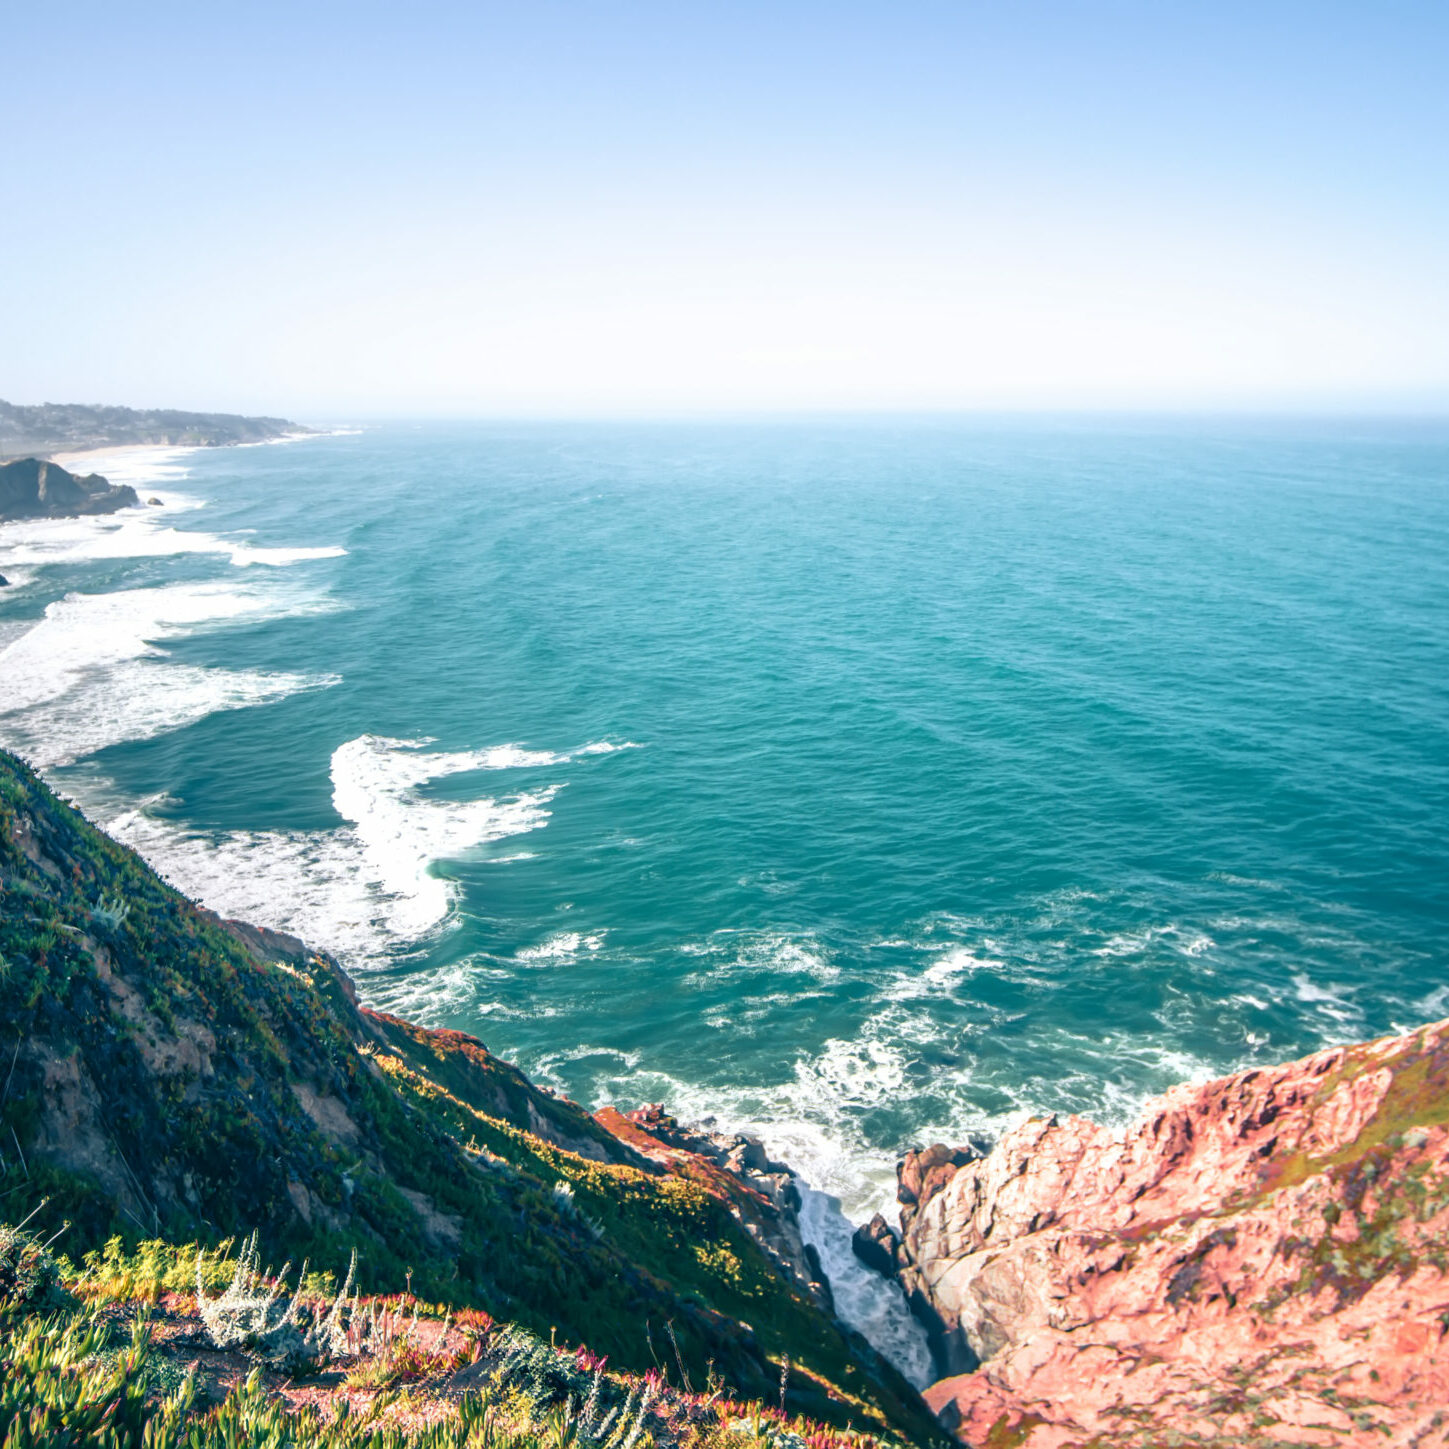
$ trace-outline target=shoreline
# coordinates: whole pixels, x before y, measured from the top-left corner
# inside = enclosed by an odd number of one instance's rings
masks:
[[[77,472],[77,464],[84,468],[88,461],[101,456],[110,457],[135,457],[142,454],[162,452],[167,453],[197,452],[207,445],[192,444],[134,443],[55,452],[43,455],[26,455],[40,457],[44,461],[51,462],[72,472]]]
[[[434,1061],[450,1068],[437,1087],[463,1117],[459,1131],[485,1121],[481,1092],[519,1132],[487,1143],[523,1153],[514,1173],[538,1180],[533,1223],[560,1222],[548,1241],[561,1255],[608,1241],[604,1227],[579,1236],[576,1194],[595,1212],[614,1179],[598,1165],[637,1167],[630,1151],[724,1206],[717,1229],[763,1253],[777,1297],[833,1323],[847,1344],[864,1339],[873,1384],[895,1394],[885,1412],[913,1406],[912,1388],[945,1431],[970,1444],[997,1443],[1001,1424],[1024,1446],[1047,1449],[1130,1417],[1167,1430],[1196,1420],[1225,1423],[1240,1443],[1261,1426],[1339,1423],[1345,1383],[1369,1420],[1346,1421],[1344,1443],[1408,1442],[1443,1398],[1442,1265],[1428,1250],[1441,1239],[1449,1197],[1433,1195],[1449,1134],[1438,1107],[1449,1062],[1449,1020],[1326,1048],[1305,1057],[1168,1089],[1122,1132],[1077,1115],[1030,1118],[984,1153],[973,1147],[908,1152],[898,1165],[900,1229],[875,1220],[834,1261],[810,1223],[817,1196],[758,1137],[681,1122],[663,1108],[590,1108],[544,1086],[470,1034],[368,1009],[355,984],[324,947],[210,912],[183,893],[179,908],[251,952],[257,992],[265,980],[320,993],[314,1011],[405,1071],[396,1080],[429,1082]],[[445,1265],[459,1238],[427,1224],[499,1219],[477,1193],[438,1197],[447,1175],[399,1179],[424,1228],[393,1267],[428,1250]],[[350,1212],[350,1194],[333,1203],[305,1142],[270,1187],[298,1249],[310,1231]],[[346,1079],[330,1078],[331,1095],[293,1088],[299,1112],[321,1130],[365,1135],[372,1120]],[[901,1302],[928,1348],[914,1373],[884,1318],[861,1312],[864,1296]],[[187,1142],[156,1141],[135,1186],[183,1217],[189,1210],[152,1185],[152,1160],[186,1161]],[[221,1058],[212,1066],[213,1091],[254,1090]],[[52,859],[56,880],[84,879],[89,856]],[[118,925],[113,948],[132,978],[152,954],[129,955]],[[41,822],[72,806],[50,805],[35,786],[25,799]],[[133,854],[130,895],[141,899],[150,868]],[[153,1045],[143,1095],[170,1070]],[[0,773],[38,781],[22,760],[0,756]],[[1238,1399],[1248,1368],[1263,1391],[1245,1407]],[[300,1053],[292,1061],[305,1089],[317,1072]],[[1082,1360],[1084,1330],[1110,1349]],[[38,1139],[51,1145],[74,1136],[68,1122]],[[214,1041],[183,1021],[182,1039]],[[35,1081],[35,1053],[22,1063]]]
[[[334,436],[352,429],[328,429],[285,434],[272,438],[220,444],[153,442],[114,444],[103,444],[92,447],[51,452],[16,455],[21,458],[33,456],[74,471],[73,463],[82,463],[100,456],[133,456],[147,452],[186,453],[236,448],[248,448],[304,441],[317,437]]]

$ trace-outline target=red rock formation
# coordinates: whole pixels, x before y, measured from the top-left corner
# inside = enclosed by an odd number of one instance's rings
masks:
[[[902,1278],[984,1361],[978,1371],[941,1380],[926,1397],[965,1443],[1038,1449],[1162,1444],[1412,1446],[1449,1445],[1449,1021],[1401,1037],[1326,1051],[1287,1066],[1246,1072],[1199,1087],[1178,1087],[1152,1103],[1136,1126],[1120,1137],[1082,1118],[1031,1120],[1009,1133],[989,1156],[956,1167],[948,1182],[914,1209],[901,1246]]]
[[[943,1144],[934,1144],[926,1149],[909,1151],[897,1167],[897,1199],[900,1205],[900,1219],[903,1230],[908,1230],[918,1213],[951,1182],[957,1169],[979,1159],[981,1154],[971,1147],[952,1149]]]

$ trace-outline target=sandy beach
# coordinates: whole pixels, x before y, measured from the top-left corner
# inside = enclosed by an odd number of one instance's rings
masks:
[[[97,464],[101,459],[134,460],[146,455],[185,453],[198,450],[201,445],[177,445],[141,443],[108,446],[36,455],[76,473],[104,472]]]
[[[186,444],[160,443],[140,443],[101,445],[91,448],[27,454],[55,463],[73,472],[104,472],[99,462],[115,460],[112,466],[132,466],[141,458],[162,455],[168,458],[219,447],[246,448],[270,446],[354,431],[346,428],[312,430],[284,434],[274,438],[216,444],[196,443]]]

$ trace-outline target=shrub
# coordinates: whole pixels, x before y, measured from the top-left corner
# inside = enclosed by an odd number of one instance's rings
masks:
[[[508,1390],[524,1401],[531,1415],[546,1414],[550,1438],[557,1445],[591,1449],[636,1449],[645,1434],[645,1424],[656,1389],[651,1381],[632,1386],[626,1398],[609,1409],[606,1404],[607,1381],[600,1361],[591,1374],[582,1371],[577,1353],[559,1353],[519,1327],[510,1327],[499,1336],[491,1378],[496,1387]]]
[[[0,1225],[0,1307],[34,1309],[59,1301],[61,1297],[59,1265],[49,1251],[50,1242],[42,1243],[24,1229],[28,1219],[17,1225]]]
[[[579,1369],[573,1354],[566,1358],[527,1331],[515,1325],[497,1336],[491,1378],[500,1387],[507,1387],[523,1398],[536,1410],[544,1410],[573,1399],[582,1399],[590,1387],[589,1377]]]
[[[214,1346],[221,1349],[244,1349],[274,1366],[296,1371],[320,1367],[332,1358],[360,1352],[345,1323],[356,1270],[355,1251],[345,1281],[329,1311],[322,1315],[318,1307],[303,1302],[307,1266],[304,1262],[296,1291],[289,1302],[283,1303],[288,1263],[273,1283],[260,1271],[256,1233],[242,1245],[230,1286],[215,1300],[206,1296],[201,1252],[197,1255],[196,1290],[198,1311]]]

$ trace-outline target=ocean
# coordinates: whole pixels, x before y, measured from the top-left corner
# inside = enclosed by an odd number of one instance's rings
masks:
[[[473,1032],[535,1077],[586,1104],[664,1102],[680,1117],[757,1131],[813,1188],[806,1211],[851,1315],[920,1378],[924,1353],[899,1304],[850,1270],[847,1223],[891,1205],[897,1153],[914,1143],[987,1141],[1025,1113],[1082,1112],[1119,1124],[1165,1087],[1449,1014],[1449,423],[1386,420],[903,418],[649,424],[386,424],[264,447],[123,452],[90,465],[163,503],[105,519],[7,524],[0,535],[0,737],[186,892],[223,912],[294,932],[340,956],[371,1005]]]

